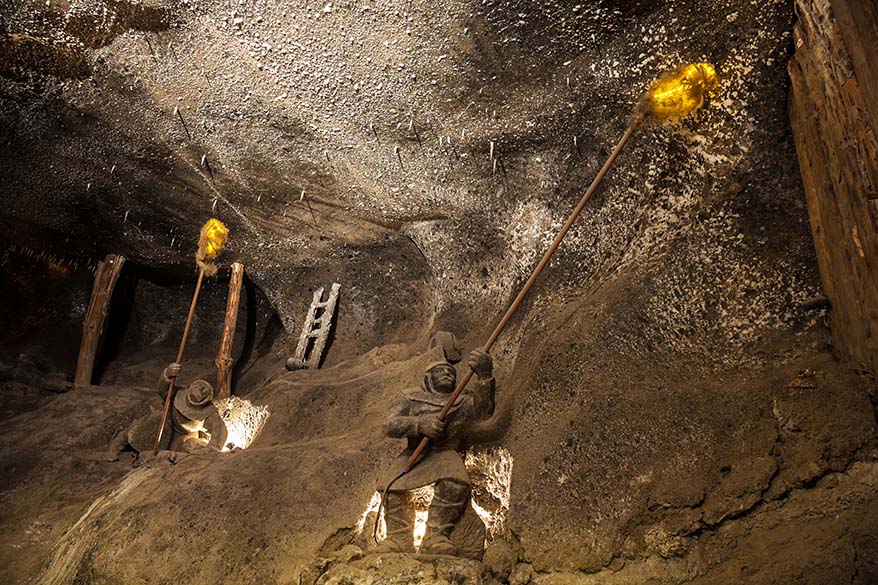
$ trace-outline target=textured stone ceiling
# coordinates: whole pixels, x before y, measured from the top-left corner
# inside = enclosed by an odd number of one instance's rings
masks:
[[[558,261],[579,286],[628,262],[644,263],[680,234],[702,232],[711,241],[703,252],[720,264],[742,246],[761,246],[773,236],[745,217],[752,206],[783,212],[795,204],[798,223],[804,219],[798,198],[786,203],[776,192],[798,190],[787,141],[783,104],[791,12],[786,2],[459,2],[123,2],[12,2],[4,10],[4,76],[0,81],[1,171],[6,202],[0,216],[6,239],[46,251],[88,258],[115,251],[152,266],[189,266],[198,226],[215,214],[232,227],[228,259],[239,258],[291,324],[283,292],[296,285],[292,277],[323,268],[334,274],[357,262],[375,276],[380,265],[399,287],[428,281],[430,291],[420,302],[436,311],[460,303],[498,308],[550,239],[620,133],[633,103],[654,76],[685,61],[714,61],[723,80],[721,96],[695,119],[639,133],[610,176],[606,190],[570,236]],[[767,267],[755,287],[802,289],[791,265]],[[720,279],[731,267],[718,267],[709,278]],[[344,285],[368,287],[352,275]]]

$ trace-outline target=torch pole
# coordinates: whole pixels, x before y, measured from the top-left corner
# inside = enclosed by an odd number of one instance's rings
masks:
[[[188,314],[177,356],[176,363],[181,363],[195,309],[204,277],[204,270],[202,267],[199,271],[198,277]],[[169,412],[175,385],[176,376],[170,380],[164,404],[163,413],[154,444],[153,448],[154,454],[158,452],[164,428]]]
[[[516,297],[495,327],[491,335],[482,348],[483,351],[488,352],[506,326],[541,273],[547,265],[563,239],[597,189],[602,180],[644,117],[638,108],[630,119],[628,126],[622,136],[574,210],[572,212]],[[377,542],[377,532],[381,509],[387,494],[394,483],[410,471],[417,463],[420,457],[428,447],[431,438],[424,436],[408,460],[403,470],[388,484],[383,493],[376,520],[373,537]],[[443,421],[473,376],[473,369],[469,369],[445,404],[438,418]]]

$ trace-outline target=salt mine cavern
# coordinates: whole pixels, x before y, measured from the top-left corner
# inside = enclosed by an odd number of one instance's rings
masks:
[[[31,585],[213,584],[258,585],[877,585],[878,569],[878,6],[877,0],[319,0],[2,0],[0,12],[0,583]]]

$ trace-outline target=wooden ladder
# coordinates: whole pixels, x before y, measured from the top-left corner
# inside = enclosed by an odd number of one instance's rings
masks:
[[[333,283],[327,299],[323,301],[324,286],[314,292],[313,299],[307,316],[305,320],[294,356],[294,360],[303,367],[315,368],[319,366],[331,328],[334,314],[337,304],[340,284]]]

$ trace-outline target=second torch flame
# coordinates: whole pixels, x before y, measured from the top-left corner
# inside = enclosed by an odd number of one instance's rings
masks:
[[[229,232],[228,228],[219,220],[215,218],[211,218],[204,225],[201,230],[198,249],[196,253],[196,262],[199,267],[204,270],[207,275],[212,275],[216,273],[216,267],[212,262],[218,255],[222,249],[228,236]]]

